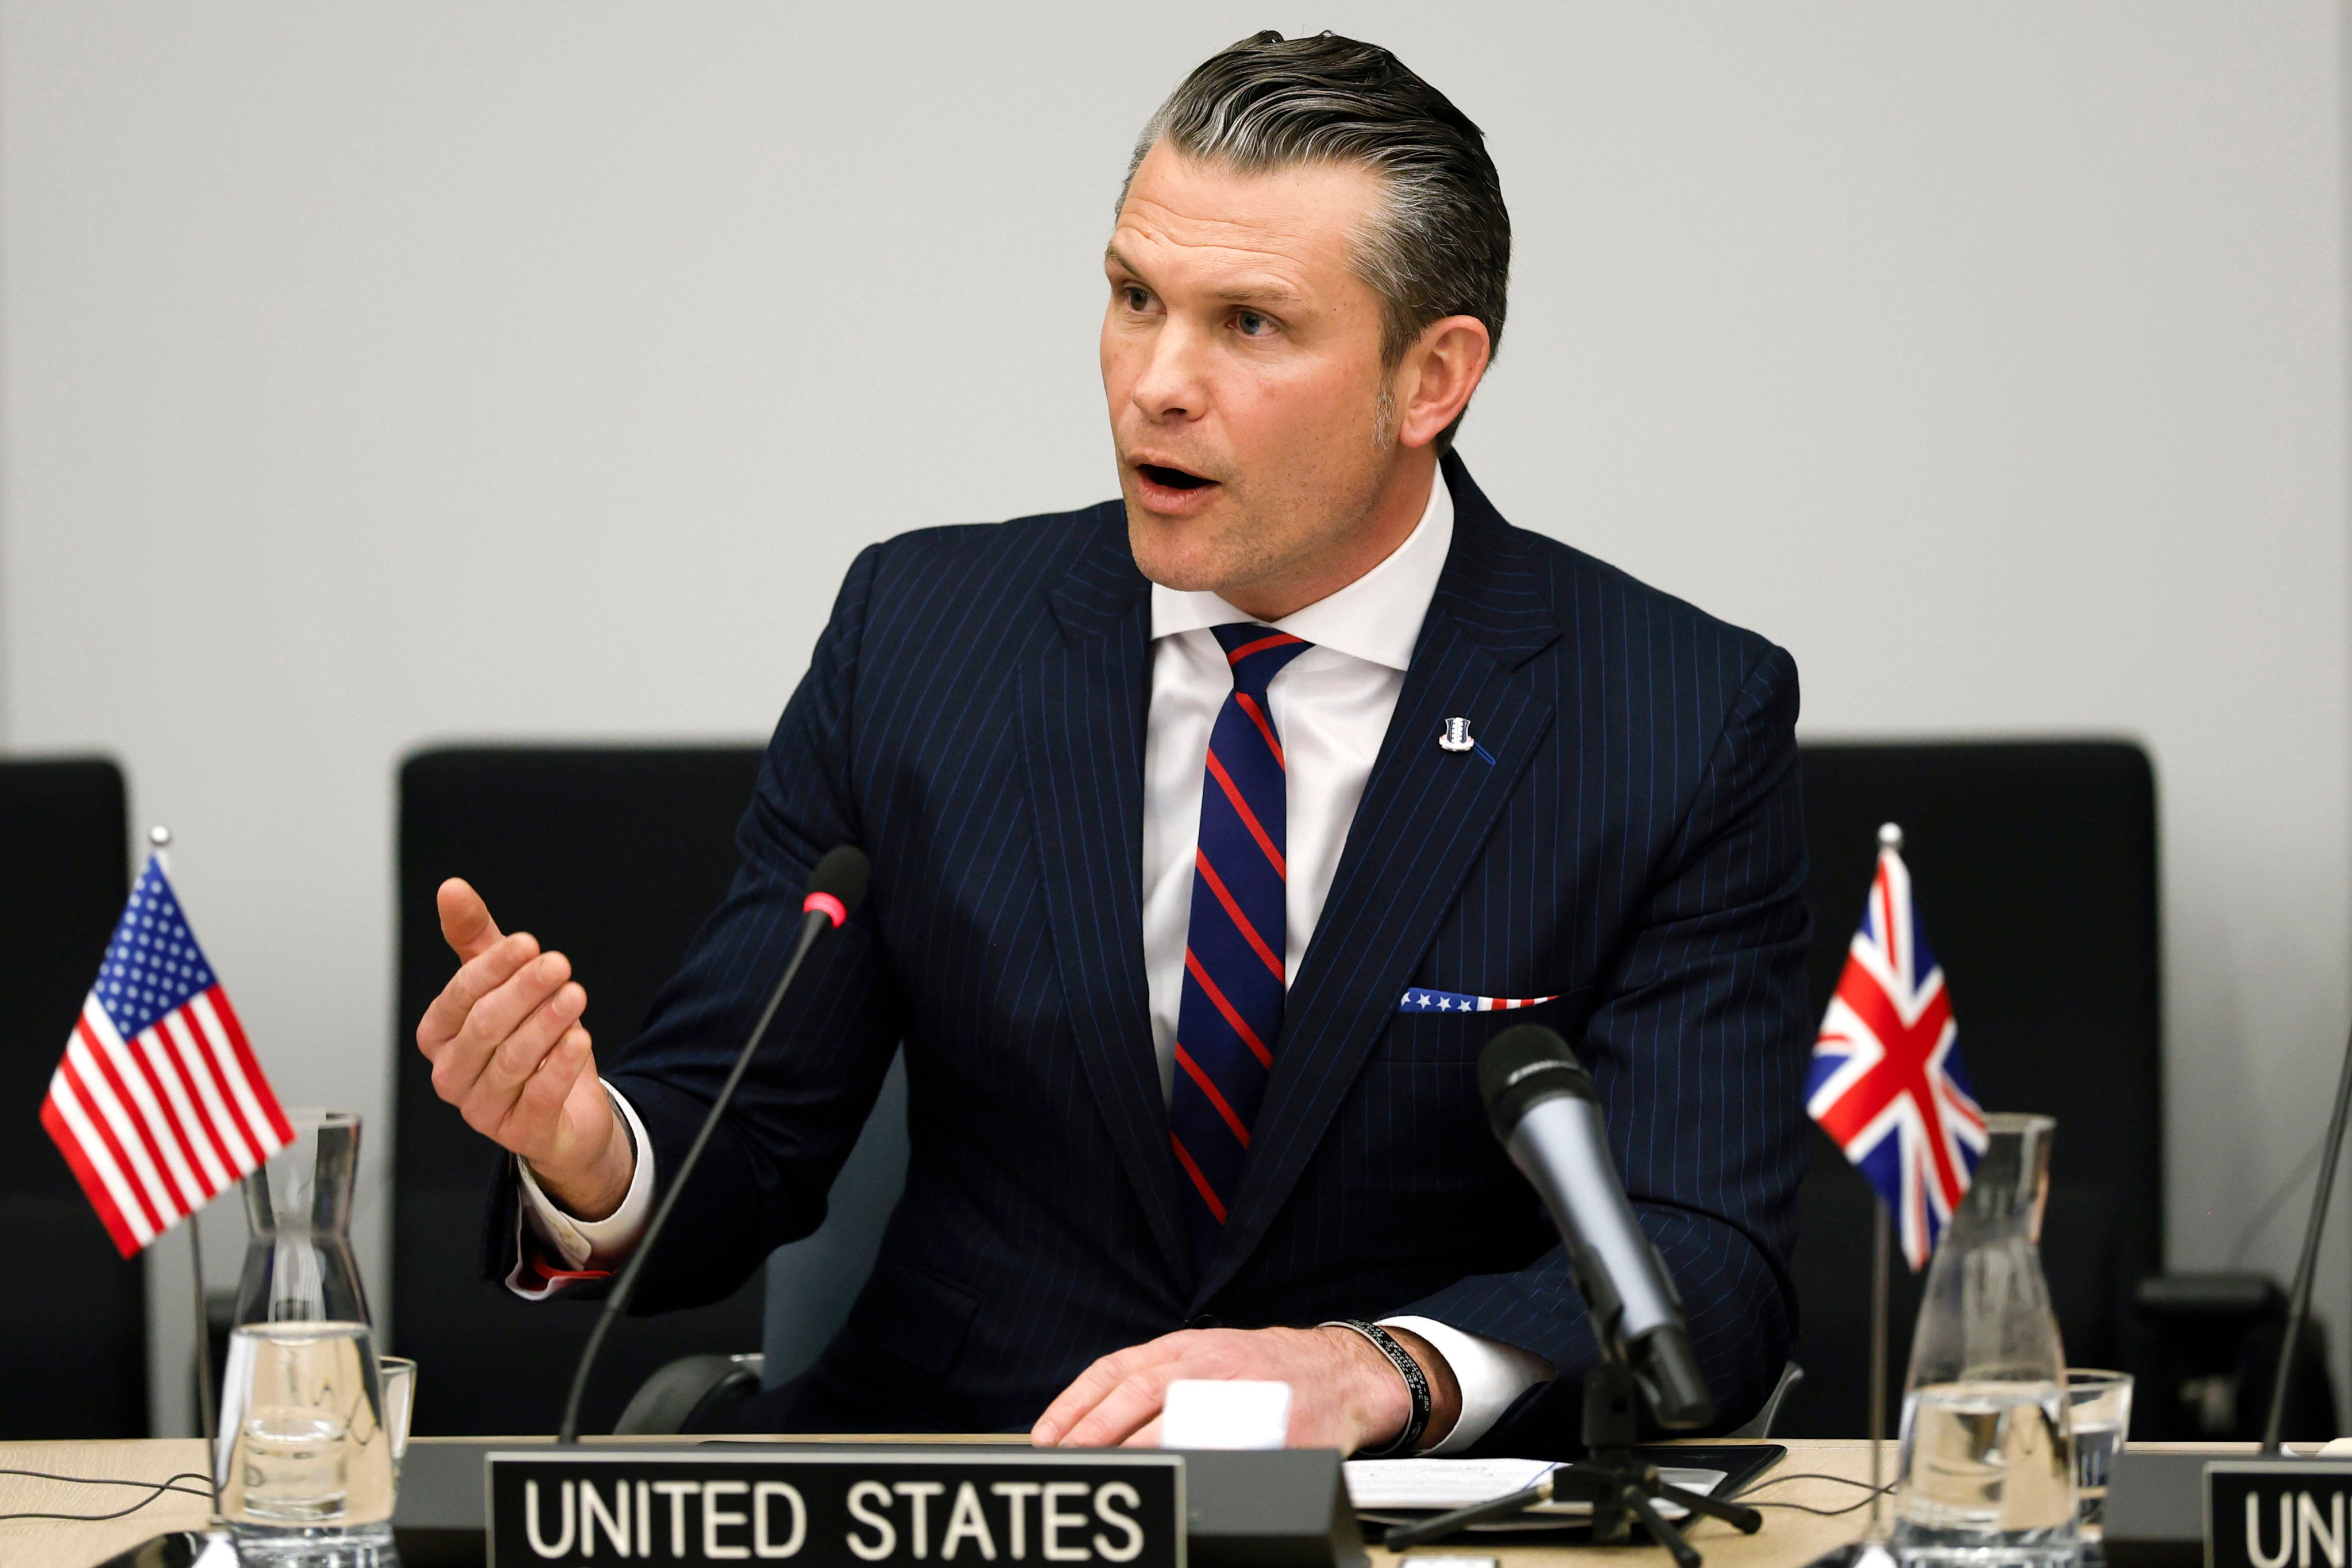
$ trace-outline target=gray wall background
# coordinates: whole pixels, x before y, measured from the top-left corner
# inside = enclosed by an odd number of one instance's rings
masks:
[[[169,822],[184,898],[283,1094],[384,1113],[390,1069],[394,769],[409,748],[459,737],[759,737],[783,703],[854,550],[905,528],[1084,504],[1113,487],[1093,355],[1102,244],[1129,138],[1190,64],[1255,26],[1337,27],[1389,42],[1488,130],[1519,230],[1513,320],[1462,447],[1505,511],[1777,637],[1801,664],[1809,734],[2100,732],[2139,737],[2156,756],[2165,829],[2172,1261],[2288,1266],[2296,1226],[2246,1224],[2316,1136],[2352,993],[2352,625],[2347,553],[2346,10],[2336,3],[1635,4],[895,6],[574,3],[136,5],[92,0],[0,0],[0,744],[20,753],[100,749],[128,765],[139,822]],[[184,1421],[184,1250],[154,1256],[159,1421]],[[2339,1244],[2322,1284],[2338,1352],[2352,1323],[2352,1264]],[[380,1172],[362,1237],[382,1295]],[[226,1221],[210,1267],[224,1278],[239,1238]],[[27,1114],[10,1143],[45,1158]]]

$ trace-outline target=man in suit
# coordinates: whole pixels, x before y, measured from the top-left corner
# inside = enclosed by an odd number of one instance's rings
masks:
[[[521,1294],[586,1293],[635,1245],[664,1173],[677,1169],[780,965],[813,862],[835,843],[860,844],[875,867],[867,906],[813,959],[663,1236],[635,1305],[647,1311],[720,1299],[777,1247],[811,1232],[897,1048],[907,1058],[911,1168],[873,1277],[819,1366],[744,1418],[761,1430],[1030,1429],[1038,1443],[1150,1442],[1171,1380],[1258,1376],[1293,1384],[1292,1441],[1370,1452],[1556,1445],[1577,1430],[1577,1379],[1596,1348],[1548,1220],[1486,1129],[1474,1073],[1499,998],[1566,1034],[1595,1077],[1624,1180],[1686,1303],[1695,1346],[1727,1423],[1759,1406],[1793,1340],[1790,1248],[1806,1019],[1795,667],[1783,650],[1499,517],[1450,447],[1503,327],[1510,226],[1477,128],[1381,48],[1260,34],[1196,69],[1146,127],[1110,241],[1100,356],[1123,496],[1083,511],[908,534],[862,552],[775,734],[740,835],[740,871],[635,1042],[600,1075],[568,962],[497,924],[463,881],[441,889],[443,927],[464,964],[417,1028],[438,1092],[516,1157],[492,1204],[488,1270]]]

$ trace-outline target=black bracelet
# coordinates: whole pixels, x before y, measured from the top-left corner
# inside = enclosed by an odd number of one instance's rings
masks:
[[[1412,1411],[1402,1429],[1391,1442],[1380,1448],[1360,1450],[1353,1458],[1376,1458],[1412,1453],[1428,1426],[1432,1414],[1432,1395],[1426,1376],[1414,1357],[1385,1329],[1375,1323],[1354,1320],[1334,1320],[1318,1326],[1344,1328],[1366,1339],[1391,1362],[1403,1380],[1412,1400]]]

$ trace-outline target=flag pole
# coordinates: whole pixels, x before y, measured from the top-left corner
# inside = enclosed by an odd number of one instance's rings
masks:
[[[197,1394],[197,1416],[200,1433],[205,1443],[207,1478],[215,1522],[220,1518],[215,1394],[209,1347],[209,1323],[198,1211],[192,1208],[187,1216]],[[170,868],[169,850],[173,839],[169,828],[159,824],[150,830],[151,860],[168,876]]]
[[[215,1384],[209,1348],[209,1324],[204,1277],[201,1239],[196,1212],[191,1211],[187,1218],[192,1275],[192,1300],[195,1333],[195,1359],[200,1430],[206,1444],[207,1470],[215,1516],[218,1515],[220,1506]]]
[[[1870,1540],[1882,1542],[1887,1538],[1884,1468],[1884,1449],[1887,1385],[1889,1275],[1891,1270],[1891,1210],[1884,1195],[1874,1193],[1872,1280],[1870,1395],[1868,1431],[1870,1442],[1872,1490]],[[1899,824],[1889,822],[1881,825],[1877,836],[1881,847],[1900,854],[1905,839]]]
[[[1872,1294],[1869,1435],[1872,1486],[1870,1540],[1883,1542],[1887,1537],[1883,1455],[1885,1434],[1887,1377],[1889,1274],[1891,1268],[1891,1216],[1884,1199],[1874,1202]]]
[[[1874,1202],[1871,1359],[1869,1373],[1870,1522],[1864,1535],[1815,1557],[1806,1568],[1899,1568],[1891,1545],[1891,1531],[1886,1514],[1883,1451],[1885,1418],[1888,1282],[1891,1267],[1891,1211],[1884,1201]]]

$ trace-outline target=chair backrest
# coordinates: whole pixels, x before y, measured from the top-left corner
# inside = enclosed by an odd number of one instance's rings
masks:
[[[630,1039],[697,929],[719,903],[735,868],[734,832],[749,800],[761,750],[756,746],[683,748],[481,748],[431,751],[411,757],[401,772],[399,869],[400,919],[390,1338],[428,1370],[415,1416],[417,1431],[446,1436],[551,1432],[593,1313],[562,1303],[529,1304],[478,1279],[478,1247],[485,1197],[499,1152],[433,1094],[429,1065],[413,1045],[415,1024],[457,966],[439,932],[434,893],[444,878],[463,875],[479,889],[505,930],[529,930],[571,956],[590,999],[586,1020],[604,1057]],[[607,1342],[583,1414],[583,1430],[608,1431],[635,1388],[659,1364],[692,1352],[749,1350],[761,1334],[761,1281],[757,1276],[730,1300],[712,1307],[621,1323]]]
[[[1964,1070],[1986,1110],[2050,1112],[2058,1121],[2042,1251],[2072,1364],[2117,1366],[2137,1282],[2161,1268],[2163,1246],[2157,826],[2153,774],[2144,751],[2124,742],[1896,743],[1810,743],[1802,749],[1813,938],[1808,964],[1815,1018],[1826,1005],[1859,920],[1884,821],[1901,824],[1919,919],[1949,984]],[[1796,1359],[1808,1374],[1781,1411],[1776,1436],[1859,1436],[1866,1429],[1871,1189],[1824,1135],[1810,1130],[1814,1159],[1801,1191],[1796,1270],[1801,1318]],[[1898,1400],[1922,1282],[1905,1270],[1897,1253],[1891,1297],[1890,1405]]]
[[[144,1274],[141,1260],[121,1260],[65,1163],[37,1126],[38,1111],[128,894],[129,844],[123,777],[115,763],[105,760],[0,761],[0,1119],[18,1152],[0,1202],[0,1256],[12,1261],[0,1274],[0,1438],[116,1438],[146,1436],[149,1425]]]
[[[767,1266],[762,1382],[772,1388],[807,1371],[845,1324],[853,1304],[872,1272],[887,1224],[903,1189],[908,1156],[904,1056],[894,1060],[859,1139],[830,1190],[826,1218],[816,1232],[772,1254]]]

